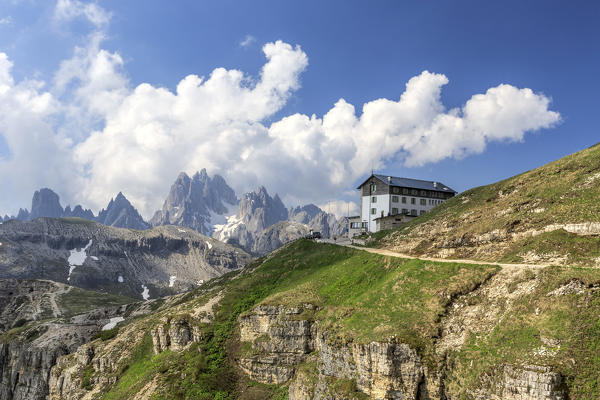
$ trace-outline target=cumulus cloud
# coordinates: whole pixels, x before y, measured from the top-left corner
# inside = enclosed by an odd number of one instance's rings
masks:
[[[94,3],[87,3],[77,0],[58,0],[54,13],[54,18],[58,21],[68,21],[77,18],[84,17],[92,24],[99,28],[107,25],[111,18],[111,14],[101,7]]]
[[[491,141],[521,141],[528,132],[550,127],[560,121],[559,113],[549,110],[550,98],[529,89],[503,84],[471,97],[460,108],[448,109],[441,103],[441,92],[448,79],[445,75],[425,71],[409,80],[397,99],[375,99],[364,104],[358,113],[354,105],[340,98],[323,116],[294,114],[269,123],[301,86],[301,74],[308,66],[308,57],[301,47],[278,41],[265,44],[262,48],[266,61],[257,77],[235,69],[216,68],[208,76],[188,75],[181,80],[174,91],[146,83],[131,88],[121,54],[102,49],[103,34],[98,31],[89,37],[88,45],[75,48],[72,57],[61,64],[50,86],[35,80],[13,81],[9,57],[0,52],[0,133],[8,144],[12,157],[0,161],[0,184],[14,189],[14,198],[0,197],[0,208],[16,203],[26,204],[33,191],[42,186],[54,187],[67,202],[80,202],[97,210],[119,191],[123,190],[147,219],[159,207],[179,171],[193,172],[205,168],[212,174],[219,173],[240,193],[264,184],[270,192],[277,192],[290,204],[316,203],[326,207],[329,200],[343,198],[371,168],[382,168],[391,161],[417,166],[482,152]],[[56,18],[86,17],[97,27],[108,22],[110,15],[95,5],[72,0],[60,0],[57,5]],[[336,201],[329,203],[330,210],[339,215],[359,212],[356,203]]]
[[[247,47],[254,43],[256,40],[257,39],[253,36],[248,34],[245,37],[242,41],[238,42],[241,47]]]
[[[7,16],[5,17],[1,17],[0,20],[0,26],[11,25],[12,23],[12,18],[11,16]]]

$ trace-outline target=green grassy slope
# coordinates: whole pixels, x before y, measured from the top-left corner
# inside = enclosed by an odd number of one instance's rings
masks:
[[[415,348],[432,368],[447,368],[447,385],[459,399],[471,390],[487,383],[486,379],[504,365],[538,364],[551,366],[565,376],[571,388],[570,399],[586,399],[600,396],[594,371],[600,370],[597,348],[600,338],[600,297],[596,291],[560,296],[546,296],[549,292],[576,278],[586,287],[600,283],[600,271],[590,269],[550,268],[538,274],[525,275],[510,284],[516,288],[532,280],[536,280],[535,289],[515,299],[509,311],[489,332],[470,335],[465,346],[442,357],[434,351],[444,317],[453,301],[488,283],[498,272],[499,267],[482,265],[464,265],[392,258],[335,246],[301,240],[285,248],[266,261],[258,260],[244,272],[231,274],[211,281],[209,285],[187,295],[179,302],[177,312],[173,306],[133,322],[142,339],[136,342],[131,338],[113,338],[135,347],[132,355],[120,365],[115,373],[118,382],[102,394],[103,399],[128,398],[154,382],[155,389],[151,399],[235,399],[287,398],[286,386],[262,385],[248,380],[235,366],[235,360],[245,349],[240,345],[237,318],[260,304],[294,305],[311,303],[319,306],[319,311],[299,316],[315,320],[334,337],[355,342],[384,341],[393,336]],[[220,292],[224,295],[216,309],[214,322],[207,324],[197,323],[203,334],[203,340],[182,352],[166,351],[158,355],[153,354],[149,332],[163,318],[187,314]],[[535,352],[546,336],[559,343],[552,356],[537,356]],[[469,299],[486,307],[485,299]],[[315,365],[305,365],[301,369],[314,370]],[[341,386],[354,388],[350,382]]]
[[[432,254],[444,244],[457,243],[458,256],[471,256],[476,259],[521,262],[525,260],[523,254],[528,252],[547,253],[552,252],[566,258],[563,264],[595,265],[600,254],[600,241],[597,236],[581,236],[563,231],[547,232],[538,236],[509,241],[500,249],[492,249],[487,256],[459,248],[462,244],[477,236],[495,231],[501,234],[510,234],[542,229],[553,224],[574,224],[600,221],[600,143],[587,149],[550,163],[541,167],[493,184],[469,190],[435,208],[431,212],[412,221],[400,229],[379,233],[374,241],[377,245],[390,248],[400,245],[403,241],[423,239],[413,251],[414,254]],[[426,235],[429,231],[437,232],[437,237]]]

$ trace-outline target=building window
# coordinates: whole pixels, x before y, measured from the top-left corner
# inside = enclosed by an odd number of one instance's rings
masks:
[[[399,193],[400,191],[398,187],[393,187],[393,193]]]
[[[403,194],[408,194],[409,192],[407,188],[403,188],[402,191]]]
[[[376,185],[374,184],[373,183],[370,187],[371,192],[375,192],[376,190]]]
[[[398,214],[398,208],[392,208],[392,215],[394,215]]]
[[[427,212],[425,210],[421,210],[420,213],[420,215],[423,215]]]
[[[411,215],[413,216],[417,216],[418,214],[417,215],[417,211],[416,209],[412,209],[411,211]]]
[[[421,196],[425,197],[427,192],[425,190],[421,190],[420,193]]]
[[[368,222],[362,222],[362,228],[366,228],[365,229],[367,228]]]
[[[426,204],[426,199],[420,199],[420,205],[421,205],[425,206]]]
[[[353,229],[359,229],[361,227],[361,223],[359,222],[353,222],[350,224],[350,228]]]
[[[376,196],[372,196],[371,201],[372,203],[376,203],[377,202],[377,198]]]
[[[411,195],[416,196],[418,195],[418,190],[414,189],[411,189]]]
[[[406,197],[402,197],[402,203],[405,204],[406,204],[407,200]]]
[[[371,213],[372,215],[376,215],[377,213],[377,209],[375,208],[371,208]]]
[[[393,202],[397,203],[399,200],[398,196],[392,196],[392,202]]]
[[[402,214],[408,214],[409,212],[409,210],[404,208],[402,210]]]
[[[416,204],[416,199],[415,198],[411,198],[411,204]]]

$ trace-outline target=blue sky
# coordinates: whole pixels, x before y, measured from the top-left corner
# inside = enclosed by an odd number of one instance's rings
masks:
[[[530,89],[536,94],[551,99],[547,109],[560,114],[560,121],[539,123],[538,130],[524,129],[521,136],[488,141],[482,152],[470,151],[458,158],[455,154],[427,159],[418,165],[406,162],[406,149],[394,152],[375,162],[378,171],[389,174],[442,181],[459,191],[485,184],[528,170],[596,143],[599,137],[595,123],[600,85],[600,5],[596,2],[520,1],[491,2],[471,1],[360,1],[213,1],[99,1],[93,4],[110,16],[108,23],[95,23],[81,13],[57,19],[55,1],[5,1],[0,4],[0,52],[6,53],[12,64],[11,74],[15,82],[34,79],[45,82],[44,88],[64,104],[86,108],[85,102],[73,100],[78,80],[73,80],[59,94],[51,89],[62,61],[74,58],[74,47],[87,48],[95,31],[103,33],[98,47],[122,58],[116,69],[130,91],[143,83],[175,91],[180,81],[190,74],[208,77],[216,67],[239,70],[257,81],[265,61],[262,45],[280,40],[293,46],[299,45],[309,64],[298,71],[298,87],[286,92],[284,104],[261,114],[260,124],[265,127],[295,113],[322,118],[340,98],[353,105],[359,118],[364,104],[381,98],[398,101],[408,81],[425,71],[446,75],[448,82],[441,91],[441,102],[447,110],[463,106],[471,97],[501,84]],[[64,203],[81,202],[93,208],[106,203],[118,187],[147,211],[159,206],[176,174],[170,173],[154,181],[129,180],[94,172],[100,162],[113,163],[107,159],[80,162],[84,154],[90,155],[89,149],[61,149],[79,154],[77,163],[64,168],[78,171],[75,177],[43,178],[16,177],[18,164],[1,169],[0,212],[15,212],[19,206],[27,206],[32,190],[40,186],[57,186]],[[213,159],[205,161],[210,173],[223,173],[239,192],[261,183],[271,191],[279,191],[290,205],[312,199],[320,205],[329,200],[353,200],[351,191],[363,177],[359,170],[337,179],[331,191],[309,193],[304,196],[285,186],[297,173],[292,170],[280,178],[264,173],[265,182],[260,182],[261,173],[235,181],[235,173]],[[86,140],[86,130],[102,130],[110,119],[106,114],[90,116],[86,110],[75,113],[53,112],[44,116],[49,132],[63,132],[75,145]],[[0,158],[15,160],[14,151],[0,128]],[[181,169],[193,169],[203,164],[201,150],[195,160],[177,166]],[[316,172],[305,177],[302,182],[316,179],[316,186],[329,183]],[[149,184],[156,196],[134,185]],[[86,7],[87,2],[69,2],[68,7]],[[72,135],[69,129],[76,123],[83,131]],[[314,169],[332,168],[315,162]],[[60,158],[51,164],[62,169]],[[274,165],[287,165],[284,158]],[[72,126],[63,122],[73,117]],[[257,146],[270,144],[259,140]]]

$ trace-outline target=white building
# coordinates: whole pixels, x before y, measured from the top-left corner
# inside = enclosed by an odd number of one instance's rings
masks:
[[[395,177],[377,174],[373,174],[358,187],[360,192],[361,225],[369,232],[377,232],[376,218],[399,214],[414,216],[422,215],[451,197],[455,196],[457,192],[442,183],[438,182]]]

